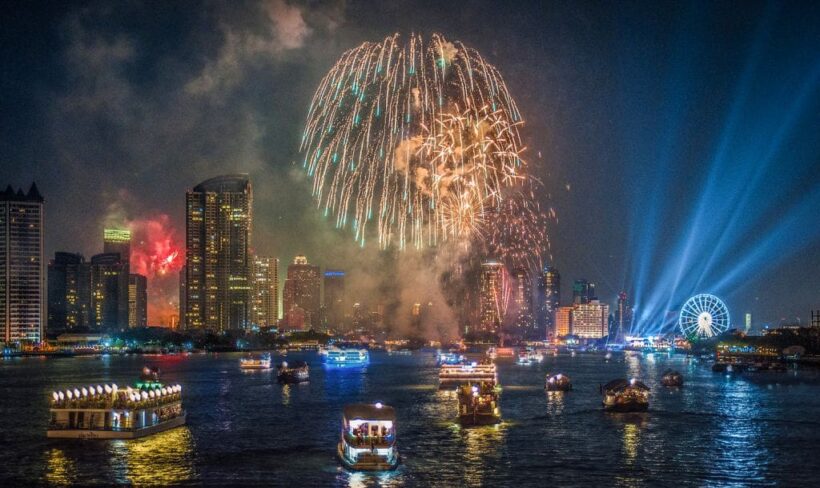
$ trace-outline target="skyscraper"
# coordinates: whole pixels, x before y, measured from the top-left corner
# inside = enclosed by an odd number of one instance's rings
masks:
[[[539,308],[538,319],[540,331],[543,338],[547,337],[551,334],[555,334],[555,316],[556,312],[560,306],[560,273],[554,267],[546,266],[539,281],[539,289],[538,298]]]
[[[320,289],[321,285],[319,266],[309,265],[306,257],[300,254],[294,258],[293,263],[288,266],[286,279],[283,292],[283,308],[288,317],[295,316],[291,312],[298,307],[304,312],[304,328],[319,327],[319,315],[321,303]],[[288,323],[288,327],[295,328],[295,324]]]
[[[584,279],[580,279],[574,281],[573,288],[573,305],[585,304],[593,300],[597,299],[595,291],[595,283],[590,283]]]
[[[119,229],[104,229],[104,244],[103,253],[118,253],[122,262],[126,267],[130,267],[131,234],[129,230]]]
[[[515,308],[515,328],[518,334],[525,338],[535,339],[535,326],[532,308],[532,289],[530,275],[529,271],[524,268],[517,268],[512,271],[513,287],[513,292],[512,301]]]
[[[97,329],[115,329],[124,328],[129,325],[128,291],[129,275],[119,253],[102,253],[91,257],[91,300],[93,327]]]
[[[618,296],[618,300],[613,319],[613,326],[609,333],[609,342],[619,343],[623,342],[626,334],[630,333],[632,327],[633,317],[633,311],[628,302],[628,296],[623,290]]]
[[[143,327],[147,327],[148,323],[147,318],[147,280],[146,276],[138,274],[129,274],[128,297],[128,324],[129,328]]]
[[[251,259],[249,250],[252,224],[252,190],[248,175],[227,175],[206,180],[187,192],[186,197],[186,269],[185,326],[190,329],[201,328],[221,331],[231,329],[245,328],[250,325],[251,303]]]
[[[27,194],[20,189],[16,193],[9,185],[4,192],[0,192],[0,329],[3,341],[8,344],[21,342],[36,343],[41,341],[44,335],[45,297],[43,234],[43,198],[33,182]]]
[[[555,312],[555,337],[561,337],[569,335],[572,331],[572,317],[573,307],[558,307]]]
[[[252,316],[251,320],[253,324],[261,328],[272,327],[276,325],[278,318],[278,266],[279,260],[275,257],[253,256],[253,277]]]
[[[500,262],[493,260],[488,260],[481,264],[480,291],[479,295],[480,301],[480,318],[479,331],[487,333],[498,334],[503,317],[501,315],[502,306],[502,280],[503,266]]]
[[[92,326],[91,299],[91,283],[90,266],[81,254],[62,252],[56,252],[54,259],[48,264],[48,285],[47,289],[48,299],[48,329],[54,331],[63,331]]]
[[[605,337],[608,333],[608,327],[609,306],[605,304],[601,304],[598,300],[592,300],[587,303],[582,303],[573,307],[572,314],[572,324],[571,326],[572,334],[582,338],[595,339],[599,339]]]
[[[338,331],[341,329],[344,321],[345,305],[345,272],[340,270],[326,270],[324,274],[324,305],[326,312],[327,326]]]

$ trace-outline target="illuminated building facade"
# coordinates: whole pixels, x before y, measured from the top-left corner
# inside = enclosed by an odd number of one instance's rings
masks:
[[[304,317],[304,324],[301,328],[319,327],[319,323],[321,300],[320,294],[321,290],[320,271],[319,266],[310,265],[306,257],[299,254],[288,267],[283,293],[283,308],[287,319],[293,315],[287,313],[297,307],[303,311]],[[287,328],[297,328],[289,320],[285,320]]]
[[[524,268],[517,268],[512,271],[513,287],[513,294],[512,299],[515,310],[515,324],[516,333],[524,337],[535,339],[535,323],[533,314],[532,299],[532,290],[530,274],[528,270]]]
[[[109,254],[116,253],[120,254],[120,258],[126,268],[130,267],[131,234],[129,230],[117,229],[104,229],[104,244],[103,253]]]
[[[548,266],[544,269],[539,281],[538,306],[538,325],[543,339],[552,334],[556,334],[555,315],[560,305],[560,273],[554,267]]]
[[[45,290],[43,236],[43,199],[34,183],[26,194],[20,189],[16,192],[9,186],[4,192],[0,192],[0,327],[3,343],[39,343],[43,338],[45,322]]]
[[[340,330],[344,321],[346,303],[345,296],[345,272],[340,270],[326,270],[323,276],[324,296],[324,306],[325,310],[326,326],[336,330]]]
[[[129,274],[128,297],[128,324],[129,328],[143,327],[147,327],[148,323],[147,318],[147,280],[146,276],[138,274]]]
[[[128,327],[129,322],[128,295],[129,276],[121,259],[119,253],[102,253],[92,257],[90,266],[91,284],[91,301],[93,329],[116,329]]]
[[[609,342],[622,343],[626,335],[630,334],[633,321],[633,311],[628,302],[628,296],[623,290],[618,296],[617,306],[613,318],[612,327],[609,333]]]
[[[278,267],[279,261],[276,257],[253,256],[253,270],[252,323],[261,328],[275,327],[278,319]]]
[[[744,333],[748,334],[750,332],[752,324],[752,317],[751,313],[746,313],[745,316],[745,322]]]
[[[570,335],[572,328],[572,317],[573,307],[558,307],[555,312],[555,337],[561,337]]]
[[[591,283],[584,279],[576,280],[573,285],[573,305],[586,304],[593,300],[597,299],[595,288],[595,284]]]
[[[218,331],[246,328],[251,324],[251,262],[250,247],[252,220],[252,191],[249,175],[227,175],[206,180],[186,193],[186,234],[185,327],[189,329],[201,328]]]
[[[90,265],[81,254],[62,252],[56,252],[54,259],[49,262],[48,269],[48,315],[47,328],[51,331],[70,331],[76,328],[86,328],[92,326],[91,291],[91,272]]]
[[[498,334],[502,319],[502,302],[503,298],[502,293],[503,266],[499,261],[489,260],[481,264],[480,291],[479,295],[480,303],[480,317],[479,332]]]
[[[571,329],[572,335],[589,339],[599,339],[605,337],[608,333],[607,329],[609,312],[609,306],[605,304],[601,304],[598,300],[591,300],[591,301],[574,306],[572,310]]]

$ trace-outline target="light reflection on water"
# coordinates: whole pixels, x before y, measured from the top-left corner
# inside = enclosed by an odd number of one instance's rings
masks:
[[[76,482],[77,474],[76,464],[72,460],[68,458],[63,450],[58,448],[54,448],[49,450],[47,455],[46,480],[50,485],[65,486],[71,485]]]
[[[194,464],[194,444],[192,435],[188,427],[184,426],[147,437],[133,440],[125,440],[112,441],[110,446],[112,470],[120,475],[118,483],[131,484],[143,486],[148,485],[169,485],[178,484],[192,480],[196,477]]]

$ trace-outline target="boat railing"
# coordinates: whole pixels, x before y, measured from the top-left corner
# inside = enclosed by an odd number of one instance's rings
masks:
[[[349,433],[345,433],[345,441],[351,446],[359,448],[373,447],[384,448],[392,446],[395,441],[395,435],[391,433],[384,436],[377,436],[363,435],[357,436]]]

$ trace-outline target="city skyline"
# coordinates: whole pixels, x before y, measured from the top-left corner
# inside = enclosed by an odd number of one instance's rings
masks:
[[[541,204],[556,211],[560,221],[550,228],[552,265],[563,271],[567,283],[581,276],[596,282],[601,300],[612,305],[621,291],[629,293],[637,321],[658,322],[697,292],[720,294],[738,318],[750,312],[756,323],[808,322],[820,279],[804,270],[820,267],[816,209],[818,202],[817,144],[807,131],[817,126],[817,72],[811,43],[801,42],[813,33],[818,14],[795,5],[750,4],[741,9],[669,4],[657,11],[646,6],[530,5],[527,20],[505,11],[498,14],[492,29],[474,18],[451,15],[457,7],[309,6],[277,3],[283,8],[270,12],[253,2],[238,8],[225,27],[241,34],[235,64],[225,63],[225,31],[212,25],[226,6],[199,14],[164,6],[159,13],[173,25],[187,21],[193,26],[154,39],[144,6],[110,12],[91,3],[90,8],[34,9],[32,28],[11,11],[4,50],[18,49],[54,68],[54,79],[32,84],[38,73],[27,60],[6,73],[9,110],[3,110],[2,139],[10,142],[0,147],[0,180],[22,187],[36,181],[46,199],[44,256],[60,251],[95,255],[101,230],[144,219],[156,223],[179,244],[184,242],[184,209],[178,196],[202,179],[244,171],[264,191],[255,194],[255,252],[284,259],[303,253],[324,266],[351,269],[378,253],[369,248],[362,252],[349,231],[337,231],[315,206],[299,163],[298,143],[314,88],[340,54],[363,41],[379,39],[394,32],[439,31],[478,49],[500,70],[522,109],[527,156],[546,185]],[[633,34],[617,29],[611,18],[634,22],[643,29]],[[690,32],[685,23],[697,17],[705,20]],[[640,36],[653,35],[658,41],[646,47]],[[774,70],[784,75],[777,83],[767,75]],[[204,27],[211,33],[200,39],[193,35]],[[656,22],[645,22],[652,11]],[[33,35],[44,41],[28,43]]]

